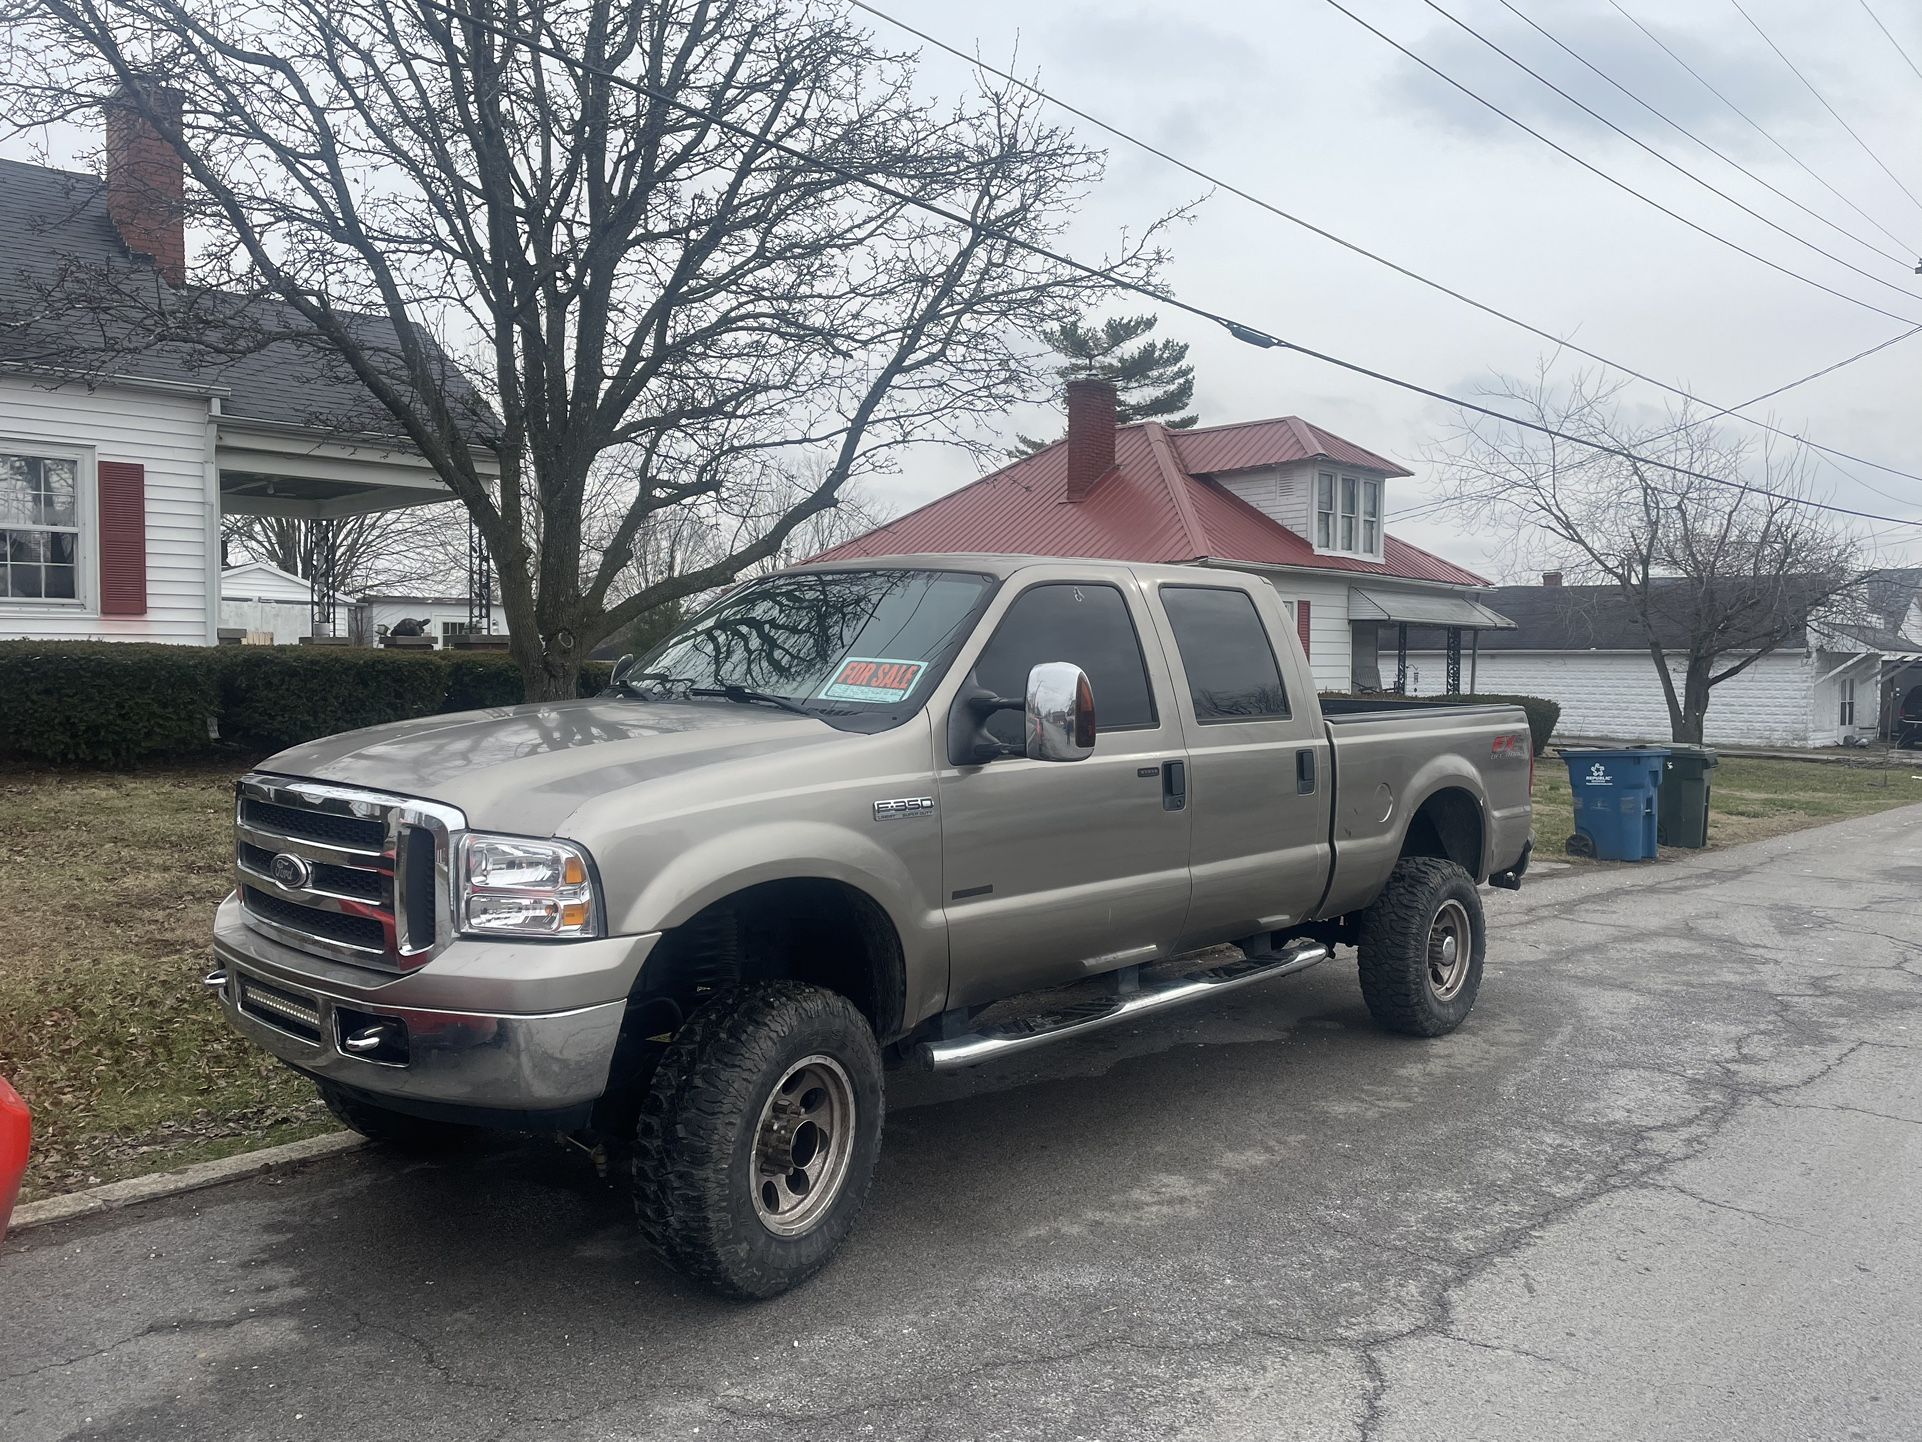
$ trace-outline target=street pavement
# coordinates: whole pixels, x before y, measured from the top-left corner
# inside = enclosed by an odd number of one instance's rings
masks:
[[[621,1199],[568,1150],[538,1142],[430,1164],[363,1153],[20,1236],[0,1256],[0,1439],[441,1439],[1362,1439],[1366,1441],[1922,1439],[1922,806],[1654,868],[1566,874],[1490,899],[1491,955],[1477,1011],[1456,1035],[1424,1043],[1373,1030],[1346,960],[1143,1024],[959,1076],[891,1076],[887,1145],[862,1229],[827,1272],[789,1296],[754,1307],[716,1302],[662,1270],[633,1239]]]

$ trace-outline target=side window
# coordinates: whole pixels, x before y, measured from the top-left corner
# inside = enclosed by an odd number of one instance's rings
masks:
[[[1045,583],[1031,588],[1014,601],[979,658],[974,673],[977,682],[1000,696],[1022,697],[1033,665],[1064,660],[1080,666],[1090,678],[1099,730],[1153,726],[1157,716],[1140,644],[1122,594],[1111,585],[1086,583]],[[987,730],[999,740],[1018,745],[1022,739],[1023,717],[1006,711],[990,718]]]
[[[1161,596],[1188,680],[1196,717],[1203,723],[1289,718],[1290,710],[1276,658],[1251,596],[1234,589],[1168,586],[1161,589]]]

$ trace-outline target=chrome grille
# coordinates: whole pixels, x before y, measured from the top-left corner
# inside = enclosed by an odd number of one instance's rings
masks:
[[[433,803],[361,789],[254,773],[239,781],[236,806],[236,869],[240,903],[249,926],[283,944],[335,960],[378,969],[407,970],[426,962],[451,936],[450,860],[454,839],[466,823],[459,811]]]

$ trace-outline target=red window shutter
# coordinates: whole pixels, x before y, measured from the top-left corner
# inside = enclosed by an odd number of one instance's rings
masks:
[[[1311,603],[1305,599],[1296,602],[1296,623],[1298,635],[1304,656],[1310,655],[1311,615]]]
[[[144,481],[143,464],[102,460],[98,465],[98,539],[100,606],[102,615],[125,616],[144,615],[148,610]]]

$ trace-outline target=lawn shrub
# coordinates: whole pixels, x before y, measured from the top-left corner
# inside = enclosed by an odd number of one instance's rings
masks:
[[[353,729],[433,714],[443,709],[449,670],[438,652],[319,646],[243,647],[216,649],[212,663],[221,678],[221,737],[254,748],[278,748]]]
[[[0,753],[47,762],[125,766],[144,759],[187,756],[210,749],[209,723],[219,709],[217,678],[209,659],[213,649],[137,643],[0,641]]]

